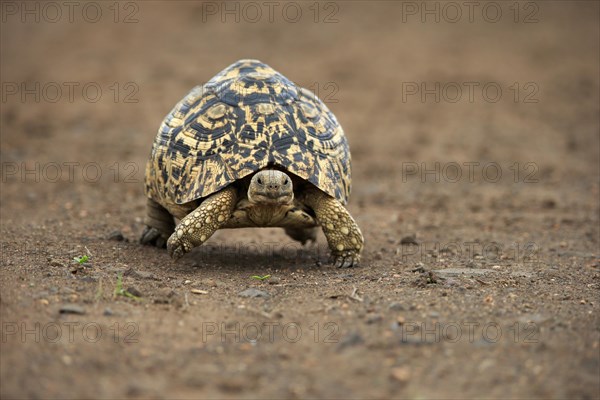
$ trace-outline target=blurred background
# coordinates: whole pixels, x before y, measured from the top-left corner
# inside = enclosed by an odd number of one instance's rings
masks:
[[[90,316],[102,315],[106,301],[123,316],[162,323],[143,333],[156,345],[174,334],[166,328],[196,314],[162,314],[155,304],[145,308],[95,299],[97,280],[115,273],[101,270],[87,284],[48,267],[47,262],[66,247],[97,246],[96,252],[111,251],[116,244],[101,241],[112,231],[120,231],[129,242],[119,245],[119,259],[105,261],[116,268],[149,268],[167,287],[182,290],[174,282],[207,276],[226,282],[200,309],[205,318],[241,312],[231,299],[243,283],[239,267],[271,273],[258,257],[242,262],[215,254],[197,265],[192,257],[177,267],[159,250],[141,249],[134,243],[142,229],[144,166],[161,120],[186,93],[238,59],[257,58],[318,95],[334,113],[346,131],[352,153],[353,187],[349,207],[367,238],[363,269],[349,276],[310,270],[282,300],[263,303],[268,312],[288,304],[302,322],[305,315],[342,318],[342,333],[358,330],[366,343],[347,353],[286,346],[287,356],[272,362],[273,349],[222,355],[218,351],[198,354],[235,375],[221,379],[219,370],[197,369],[180,378],[192,354],[184,339],[174,349],[137,346],[122,351],[128,364],[121,365],[110,354],[72,350],[69,362],[53,347],[2,346],[3,395],[36,397],[81,395],[85,397],[223,395],[411,397],[478,395],[537,397],[597,397],[598,319],[578,302],[597,310],[598,269],[599,97],[599,2],[591,1],[446,2],[442,1],[296,1],[286,2],[192,1],[54,2],[1,0],[0,37],[1,110],[0,114],[1,210],[3,244],[2,307],[5,321],[23,318],[56,318],[57,313],[39,304],[39,290],[48,291],[47,285],[70,286],[75,293],[43,295],[52,304],[68,299],[96,304]],[[402,298],[407,318],[503,318],[507,325],[522,315],[555,316],[556,329],[570,338],[553,337],[533,350],[518,345],[492,354],[485,344],[473,349],[468,342],[457,352],[388,345],[388,302]],[[414,263],[399,258],[400,238],[412,234],[424,241],[535,243],[543,263],[523,266],[515,260],[477,261],[480,268],[498,265],[526,275],[484,276],[490,287],[472,280],[451,289],[443,303],[438,290],[413,288]],[[214,241],[284,240],[282,232],[239,231],[215,234]],[[322,299],[326,292],[354,286],[370,294],[372,304]],[[228,358],[272,365],[250,377],[219,362]],[[100,378],[75,374],[74,384],[62,367],[91,364]],[[454,265],[439,259],[419,259],[434,268],[464,266],[469,260],[458,257]],[[133,387],[117,378],[128,372],[144,383]],[[554,293],[570,293],[572,303],[554,303]],[[322,282],[318,292],[307,289],[301,281]],[[496,308],[481,308],[488,295],[497,299]],[[510,303],[509,290],[516,290],[520,306]],[[283,257],[278,266],[305,262]],[[371,314],[384,315],[380,325],[369,320]],[[147,282],[150,299],[159,290]]]
[[[399,198],[387,179],[402,183],[403,163],[414,162],[421,164],[457,162],[468,173],[462,162],[501,162],[505,179],[512,164],[534,162],[546,181],[578,182],[574,177],[598,172],[589,166],[597,160],[598,46],[597,4],[593,2],[554,2],[480,3],[466,7],[454,2],[278,2],[272,5],[252,2],[160,2],[84,3],[70,7],[55,3],[7,1],[2,3],[2,161],[79,162],[81,174],[86,162],[99,162],[104,180],[119,170],[137,184],[116,187],[139,195],[144,163],[161,120],[192,86],[203,83],[232,62],[242,58],[257,58],[321,96],[345,127],[353,152],[356,191],[375,191],[382,197]],[[39,193],[40,185],[14,192],[14,196],[64,203],[59,190],[64,189],[69,199],[78,194],[73,185],[53,185],[50,193]],[[83,190],[105,192],[106,186],[92,185]],[[9,189],[2,194],[4,200],[14,200]],[[29,203],[17,201],[17,206],[30,210]],[[410,173],[410,181],[423,182]],[[61,174],[70,168],[61,166]]]

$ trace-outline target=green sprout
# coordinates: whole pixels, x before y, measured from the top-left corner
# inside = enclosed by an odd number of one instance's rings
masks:
[[[80,257],[74,257],[73,259],[80,264],[82,264],[86,263],[89,259],[90,258],[86,255],[84,255]]]
[[[117,284],[115,288],[114,295],[117,296],[123,296],[134,299],[139,301],[140,299],[139,297],[132,294],[127,291],[127,290],[123,289],[122,274],[123,273],[119,273],[117,276]]]
[[[250,278],[260,280],[265,280],[271,277],[271,275],[259,276],[260,275],[255,275]]]

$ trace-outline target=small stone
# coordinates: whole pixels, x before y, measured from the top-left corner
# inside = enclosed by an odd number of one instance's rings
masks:
[[[444,278],[442,278],[432,271],[426,271],[426,272],[420,275],[415,281],[415,285],[422,288],[426,287],[428,285],[433,284],[437,284],[437,283]]]
[[[406,236],[405,236],[401,239],[400,244],[404,245],[405,244],[409,244],[418,245],[419,243],[416,238],[416,234],[414,232],[413,234]]]
[[[404,311],[405,309],[404,305],[398,302],[392,302],[388,307],[388,309],[394,311]]]
[[[164,288],[160,290],[159,290],[153,301],[154,301],[155,304],[169,304],[173,303],[174,298],[177,298],[177,294],[173,289],[169,288]]]
[[[190,292],[194,294],[204,295],[209,293],[207,292],[209,291],[198,289],[191,289]]]
[[[117,230],[115,230],[109,234],[107,238],[110,240],[119,241],[124,241],[125,239],[125,238],[121,231]]]
[[[281,278],[277,277],[270,277],[267,282],[268,284],[273,285],[279,284],[281,282]]]
[[[483,276],[494,271],[490,269],[474,268],[446,268],[444,269],[440,269],[432,271],[439,275],[444,277],[453,276],[459,276],[463,275],[470,276]]]
[[[210,279],[204,279],[200,281],[200,286],[215,287],[217,287],[222,288],[227,286],[227,283],[223,282],[224,281],[219,281],[212,279],[208,278]]]
[[[138,297],[142,297],[142,293],[136,288],[132,286],[127,288],[126,291],[127,292],[132,295]]]
[[[556,207],[556,201],[552,199],[547,199],[542,202],[542,207],[548,209],[552,209]]]
[[[479,364],[478,369],[479,372],[483,372],[495,366],[496,365],[496,361],[492,359],[485,359]]]
[[[381,321],[382,321],[383,317],[379,314],[372,314],[366,319],[366,323],[369,324],[377,323]]]
[[[104,310],[103,315],[106,316],[110,316],[114,315],[114,313],[111,308],[107,307]]]
[[[255,288],[249,288],[245,290],[239,293],[238,292],[238,296],[246,298],[269,298],[270,294],[264,291],[259,290]]]
[[[136,278],[145,279],[156,280],[160,280],[153,273],[146,271],[139,271],[132,269],[134,268],[129,268],[122,274],[125,276],[130,276]]]
[[[418,262],[415,267],[415,268],[412,269],[411,272],[417,272],[422,273],[426,272],[425,266],[422,262]]]
[[[64,267],[64,264],[59,261],[55,260],[50,260],[49,263],[50,266],[55,267]]]
[[[356,332],[353,332],[343,337],[337,346],[337,350],[339,351],[345,349],[345,348],[355,346],[364,343],[364,340],[360,334]]]
[[[408,367],[396,367],[391,369],[391,377],[397,381],[403,383],[407,382],[410,379],[411,373]]]
[[[229,378],[221,380],[221,382],[217,383],[217,387],[221,390],[228,393],[236,393],[240,392],[244,389],[245,385],[245,381],[240,378]]]
[[[85,309],[82,307],[75,304],[66,304],[62,306],[61,306],[59,310],[60,314],[76,314],[81,315],[85,314]]]

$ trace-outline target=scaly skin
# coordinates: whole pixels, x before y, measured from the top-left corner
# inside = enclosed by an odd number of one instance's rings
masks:
[[[315,188],[308,190],[305,196],[305,203],[314,210],[317,220],[321,226],[326,237],[330,248],[333,265],[339,268],[348,268],[359,264],[364,241],[362,234],[358,226],[350,214],[339,201],[334,198]]]
[[[286,227],[285,232],[289,237],[299,242],[303,245],[309,242],[316,242],[317,238],[317,228],[304,228]]]
[[[326,237],[331,251],[332,264],[337,267],[346,268],[359,264],[364,241],[361,231],[350,214],[338,200],[316,188],[307,188],[300,196],[302,202],[314,211],[317,224],[321,226]],[[177,259],[203,243],[222,227],[236,227],[228,225],[239,201],[237,187],[230,186],[208,197],[200,206],[183,218],[167,242],[167,249],[172,258]],[[294,196],[291,180],[285,173],[277,170],[264,170],[259,172],[252,178],[248,191],[249,205],[244,213],[257,226],[278,226],[272,224],[284,218],[289,222],[294,220],[294,215],[286,211],[293,204]],[[298,215],[298,225],[285,226],[287,234],[303,243],[316,238],[314,227],[302,226],[303,219]],[[149,209],[154,216],[156,207],[152,205]]]
[[[140,244],[150,244],[160,248],[165,247],[169,236],[173,233],[175,226],[173,216],[163,207],[152,199],[147,199],[146,214],[145,222],[146,226],[144,231],[140,239]]]
[[[177,260],[185,254],[203,243],[215,233],[231,216],[237,202],[237,190],[233,186],[229,186],[224,189],[208,197],[199,207],[182,219],[180,223],[167,241],[167,249],[169,254],[173,259]]]

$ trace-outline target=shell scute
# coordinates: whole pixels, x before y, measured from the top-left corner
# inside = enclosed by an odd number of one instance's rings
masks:
[[[299,87],[267,65],[255,60],[241,60],[224,69],[204,85],[193,88],[173,109],[164,120],[157,135],[146,170],[145,194],[169,208],[169,204],[184,204],[207,196],[242,178],[270,165],[278,166],[308,181],[345,204],[349,196],[351,185],[350,151],[343,130],[327,106],[310,91]]]

